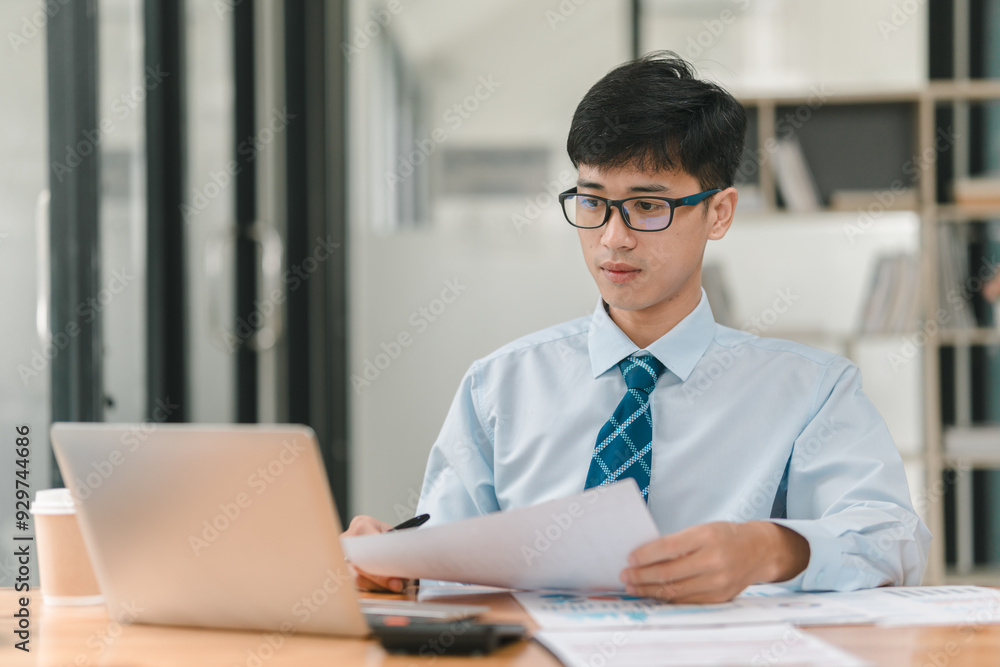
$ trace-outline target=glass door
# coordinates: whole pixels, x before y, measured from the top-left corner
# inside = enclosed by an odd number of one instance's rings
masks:
[[[45,488],[52,472],[45,443],[50,401],[50,365],[61,351],[48,340],[48,238],[40,221],[46,219],[48,204],[46,94],[46,46],[43,15],[38,16],[39,4],[33,0],[13,0],[0,3],[0,24],[9,28],[9,36],[0,52],[0,78],[4,83],[5,104],[0,105],[0,236],[0,307],[2,314],[0,362],[0,493],[7,501],[0,506],[0,587],[12,587],[17,573],[11,538],[18,533],[13,503],[18,465],[14,448],[17,426],[28,426],[33,444],[27,464],[30,489]]]
[[[0,21],[13,27],[0,63],[8,96],[2,110],[0,265],[4,319],[0,392],[0,442],[13,441],[16,426],[27,426],[32,438],[30,465],[31,492],[63,484],[53,462],[47,432],[52,421],[115,421],[150,429],[163,422],[300,422],[316,430],[335,494],[346,517],[347,419],[344,156],[342,98],[345,80],[339,39],[327,38],[343,31],[344,3],[333,0],[304,3],[260,2],[216,3],[163,0],[94,0],[40,7],[35,0],[1,2]],[[0,491],[13,497],[15,459],[0,460]],[[0,507],[0,540],[18,531],[15,512]],[[13,562],[0,554],[0,586],[12,584]]]

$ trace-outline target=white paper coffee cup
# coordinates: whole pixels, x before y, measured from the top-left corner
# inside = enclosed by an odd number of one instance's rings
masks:
[[[52,489],[38,491],[31,509],[34,518],[40,579],[43,600],[46,605],[61,606],[74,606],[103,604],[104,600],[94,573],[80,530],[71,494],[68,489]]]

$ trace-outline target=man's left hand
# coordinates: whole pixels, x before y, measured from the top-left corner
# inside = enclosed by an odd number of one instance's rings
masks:
[[[621,578],[629,593],[681,603],[717,603],[731,600],[751,584],[785,581],[794,577],[805,569],[809,561],[809,546],[805,538],[790,529],[764,520],[744,523],[716,522],[698,525],[660,538],[635,550],[629,557],[629,567],[622,571]]]

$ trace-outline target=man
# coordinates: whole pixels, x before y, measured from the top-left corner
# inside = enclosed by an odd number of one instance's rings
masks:
[[[791,342],[761,338],[716,324],[699,280],[706,241],[722,239],[732,223],[738,196],[732,181],[742,157],[747,118],[741,105],[719,86],[696,79],[688,63],[663,52],[621,65],[589,90],[575,112],[568,139],[568,154],[580,173],[576,187],[560,196],[567,222],[577,227],[584,257],[602,297],[593,315],[528,335],[473,363],[463,380],[429,458],[417,512],[429,512],[433,524],[539,503],[630,476],[637,480],[662,537],[634,551],[621,577],[629,592],[680,602],[717,602],[731,599],[752,583],[779,582],[794,590],[846,590],[895,584],[919,584],[931,536],[911,506],[902,463],[881,417],[861,390],[859,370],[844,358]],[[360,587],[400,590],[404,581],[358,574]],[[365,516],[354,519],[347,534],[383,531],[389,526]]]

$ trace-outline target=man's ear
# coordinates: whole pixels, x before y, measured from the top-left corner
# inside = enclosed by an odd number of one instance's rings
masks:
[[[709,230],[708,238],[712,240],[722,239],[728,231],[733,221],[738,198],[737,190],[733,187],[729,187],[712,196],[709,207],[711,226]]]

